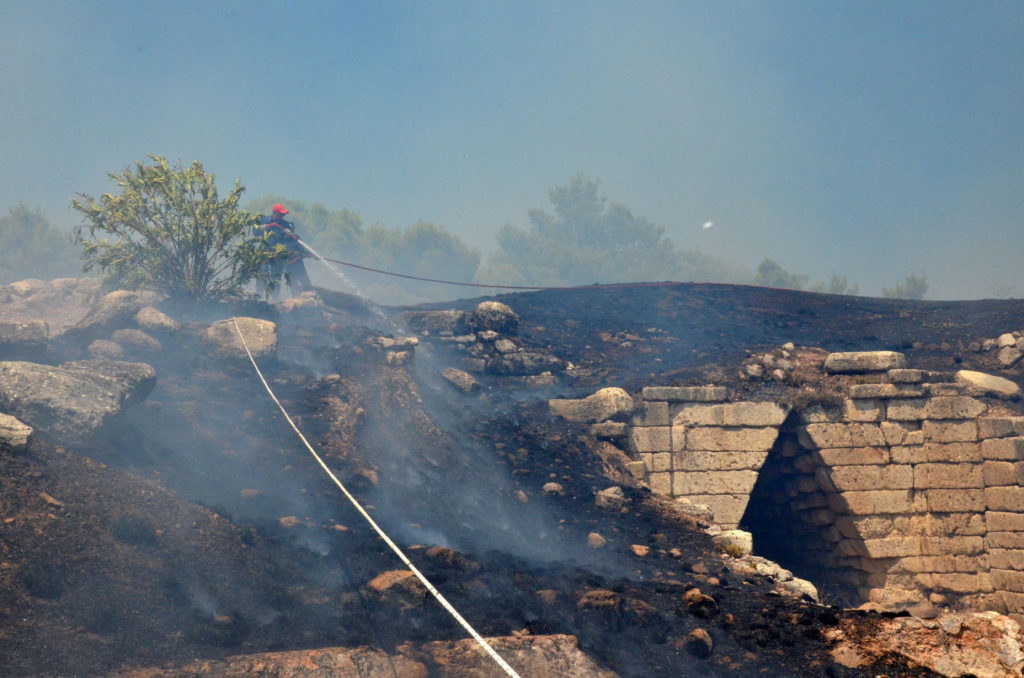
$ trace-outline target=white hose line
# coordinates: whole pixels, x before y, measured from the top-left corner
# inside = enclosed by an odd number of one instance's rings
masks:
[[[495,660],[508,676],[520,678],[516,672],[470,625],[405,555],[402,551],[387,535],[349,492],[317,453],[304,436],[273,392],[257,365],[237,324],[236,319],[232,317],[233,324],[250,361],[263,385],[290,425],[319,465],[373,529],[437,600],[470,635],[478,642],[491,658]]]

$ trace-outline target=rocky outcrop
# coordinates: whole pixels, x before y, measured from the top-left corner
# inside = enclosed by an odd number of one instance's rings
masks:
[[[140,363],[123,363],[108,361],[81,361],[56,367],[25,362],[9,361],[0,363],[0,410],[10,414],[57,441],[71,444],[88,440],[127,407],[143,400],[155,385],[155,374],[150,366]]]
[[[143,308],[152,305],[160,296],[152,292],[141,291],[116,290],[103,296],[76,325],[65,333],[68,340],[83,341],[94,339],[108,334],[116,329],[126,327],[133,323],[135,315]]]
[[[979,678],[1010,678],[1024,675],[1024,655],[1020,626],[1013,620],[992,612],[977,613],[950,613],[931,619],[901,617],[876,620],[870,635],[848,621],[825,631],[825,637],[833,644],[832,655],[840,663],[851,668],[867,667],[885,655],[900,655],[943,676],[955,677],[972,676]]]

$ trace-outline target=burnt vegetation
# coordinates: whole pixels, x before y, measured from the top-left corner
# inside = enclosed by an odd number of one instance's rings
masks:
[[[375,315],[324,290],[319,314],[281,316],[269,305],[248,308],[280,322],[279,357],[262,365],[280,398],[341,478],[466,618],[485,636],[571,634],[598,664],[623,676],[675,675],[922,676],[929,672],[894,660],[855,672],[833,664],[822,632],[857,613],[774,594],[768,581],[731,572],[709,538],[638,485],[624,487],[624,509],[612,512],[595,507],[595,493],[609,486],[609,463],[585,427],[549,415],[546,398],[592,392],[594,383],[639,387],[650,383],[704,383],[713,376],[742,389],[787,387],[733,383],[748,348],[792,342],[829,348],[893,348],[912,342],[915,363],[945,368],[953,358],[976,360],[967,352],[929,350],[926,346],[994,335],[1024,311],[1023,302],[939,303],[850,298],[731,286],[678,285],[658,288],[557,291],[503,297],[521,316],[519,342],[543,348],[578,366],[573,375],[542,383],[484,374],[482,392],[466,397],[435,377],[451,358],[449,345],[423,340],[412,363],[392,365],[366,340],[396,328],[372,328]],[[0,454],[0,635],[0,664],[5,675],[110,675],[120,670],[253,653],[341,646],[367,646],[393,652],[404,644],[464,638],[462,630],[434,601],[413,592],[376,595],[367,584],[401,565],[313,464],[245,364],[206,359],[187,328],[179,351],[153,360],[159,376],[152,395],[91,443],[70,450],[40,436],[24,452]],[[603,535],[604,548],[587,547],[590,533]],[[445,307],[469,310],[480,300],[462,300]]]

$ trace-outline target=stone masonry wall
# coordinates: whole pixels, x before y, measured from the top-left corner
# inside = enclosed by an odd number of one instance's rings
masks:
[[[1024,604],[1024,417],[989,416],[978,390],[966,384],[933,380],[938,375],[905,368],[897,353],[879,363],[839,365],[832,371],[870,374],[874,383],[851,383],[841,408],[829,411],[818,405],[795,413],[773,402],[727,402],[724,387],[646,387],[631,429],[632,450],[643,462],[652,491],[710,505],[720,526],[733,529],[743,521],[760,525],[765,539],[791,540],[782,550],[806,565],[808,579],[829,578],[846,596],[891,610],[927,602],[1021,614]],[[753,492],[756,510],[744,519]]]

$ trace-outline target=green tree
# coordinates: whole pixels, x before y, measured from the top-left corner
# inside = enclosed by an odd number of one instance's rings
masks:
[[[905,278],[904,282],[893,288],[882,288],[881,292],[881,296],[885,298],[906,299],[918,300],[923,299],[928,289],[927,276],[926,272],[922,270],[921,275],[910,274]]]
[[[70,233],[65,232],[52,226],[40,211],[28,209],[25,205],[19,204],[9,209],[9,215],[0,218],[0,282],[6,283],[27,278],[40,278],[45,279],[74,275],[81,270],[81,263]]]
[[[187,167],[169,165],[163,156],[151,155],[152,164],[136,163],[109,177],[120,189],[118,194],[105,193],[97,200],[83,193],[70,204],[87,220],[75,230],[84,248],[85,270],[100,268],[109,284],[134,289],[144,288],[158,290],[179,298],[198,300],[233,298],[241,296],[247,283],[257,279],[272,288],[276,283],[265,264],[274,258],[287,255],[282,245],[269,251],[254,229],[257,220],[239,207],[238,202],[244,188],[238,181],[224,200],[219,199],[214,174],[206,172],[197,160]]]
[[[704,279],[703,274],[716,271],[723,274],[727,267],[695,251],[676,252],[673,242],[665,236],[664,229],[636,216],[624,205],[608,202],[599,192],[600,183],[577,175],[566,185],[553,188],[549,192],[553,215],[537,207],[529,211],[530,228],[526,231],[505,224],[497,234],[498,250],[490,256],[478,277],[481,281],[517,284],[553,285],[573,285],[630,281]]]
[[[849,284],[846,276],[840,276],[834,270],[828,282],[819,281],[815,283],[810,287],[810,291],[827,294],[844,295],[857,295],[860,287],[856,284]]]
[[[754,280],[754,285],[787,289],[802,290],[807,286],[808,276],[789,272],[771,258],[764,258],[759,265]]]

